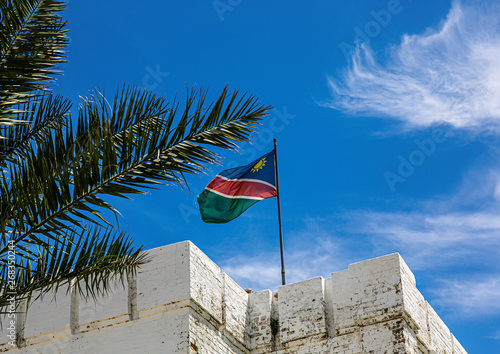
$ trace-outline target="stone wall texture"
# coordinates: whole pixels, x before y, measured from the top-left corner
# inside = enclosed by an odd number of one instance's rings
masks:
[[[135,277],[129,275],[125,287],[117,285],[107,296],[94,301],[85,301],[70,289],[60,289],[57,294],[49,294],[31,304],[27,313],[16,318],[17,347],[9,343],[9,320],[3,317],[0,350],[11,353],[227,353],[375,353],[466,354],[465,350],[417,289],[414,275],[398,253],[353,264],[348,269],[334,273],[327,280],[320,277],[282,286],[275,293],[268,290],[248,294],[191,242],[186,241],[150,250],[153,261],[142,267]]]

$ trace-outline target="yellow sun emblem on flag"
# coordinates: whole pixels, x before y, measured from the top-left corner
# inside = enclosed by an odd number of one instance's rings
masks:
[[[266,158],[262,158],[257,164],[255,164],[251,170],[251,172],[257,172],[262,169],[265,165],[266,161]]]

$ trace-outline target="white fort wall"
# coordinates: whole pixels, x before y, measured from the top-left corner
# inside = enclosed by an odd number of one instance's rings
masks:
[[[3,319],[0,350],[15,353],[281,353],[424,353],[459,354],[467,353],[416,288],[414,276],[398,253],[353,264],[346,270],[334,273],[327,279],[319,277],[279,287],[277,293],[268,290],[248,294],[241,288],[191,242],[187,241],[150,250],[154,260],[140,269],[135,279],[129,277],[125,289],[116,286],[112,293],[96,302],[79,299],[76,293],[59,290],[55,302],[50,294],[30,305],[25,321],[21,315],[16,319],[19,348],[8,343],[8,321]]]

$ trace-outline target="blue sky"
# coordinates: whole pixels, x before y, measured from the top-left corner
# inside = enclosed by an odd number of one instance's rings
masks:
[[[217,172],[225,168],[245,164],[271,150],[273,137],[278,139],[281,197],[288,282],[292,282],[345,269],[351,263],[399,251],[416,276],[418,287],[470,354],[500,352],[500,126],[500,5],[488,1],[372,0],[299,2],[231,0],[210,1],[146,1],[140,4],[128,0],[99,2],[93,1],[71,1],[64,15],[69,22],[71,42],[63,76],[59,77],[54,90],[76,101],[94,87],[104,88],[109,96],[124,83],[150,89],[171,99],[184,96],[187,87],[208,87],[213,98],[227,85],[259,96],[261,102],[275,107],[251,145],[243,144],[239,154],[225,151],[223,166],[214,166],[206,176],[189,176],[191,191],[166,187],[130,201],[111,200],[123,215],[120,222],[146,249],[188,239],[194,242],[244,288],[276,290],[280,283],[279,241],[275,198],[259,202],[236,220],[224,225],[203,224],[197,211],[196,196]]]

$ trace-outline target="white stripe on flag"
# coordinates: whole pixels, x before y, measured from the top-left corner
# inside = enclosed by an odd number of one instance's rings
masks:
[[[214,190],[209,188],[205,188],[205,190],[207,190],[218,195],[228,198],[235,199],[249,199],[258,200],[262,200],[265,199],[261,197],[245,196],[230,196]]]
[[[220,175],[218,175],[214,178],[221,178],[227,181],[238,181],[251,182],[262,183],[275,189],[277,188],[273,185],[269,183],[262,180],[252,179],[229,179]]]

